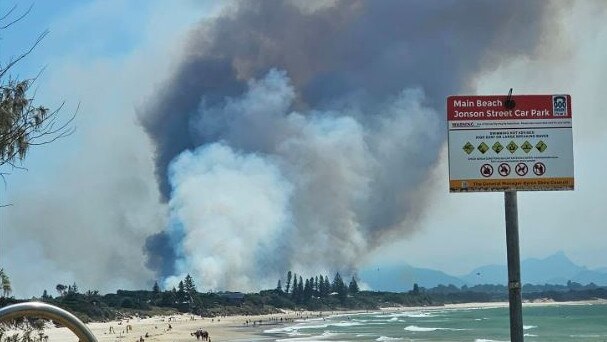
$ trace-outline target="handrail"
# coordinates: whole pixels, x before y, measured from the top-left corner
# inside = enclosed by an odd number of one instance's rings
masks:
[[[36,302],[27,302],[7,306],[0,309],[0,322],[27,316],[42,318],[52,320],[65,326],[71,330],[79,338],[80,342],[97,342],[96,338],[87,326],[75,316],[67,311],[58,307],[46,303]]]

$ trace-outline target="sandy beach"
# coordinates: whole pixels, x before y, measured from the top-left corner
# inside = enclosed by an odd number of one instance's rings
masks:
[[[284,313],[267,315],[251,316],[230,316],[209,318],[185,314],[168,316],[155,316],[147,318],[134,318],[117,321],[91,323],[87,325],[99,341],[138,341],[142,336],[145,341],[196,341],[196,337],[190,334],[199,329],[207,330],[212,342],[229,341],[256,341],[269,340],[262,336],[263,331],[287,324],[292,324],[296,321],[311,318],[316,318],[328,315],[332,312],[285,311]],[[60,328],[50,327],[44,331],[49,337],[50,342],[56,341],[77,342],[78,340],[74,334],[66,328]]]
[[[137,342],[142,336],[145,341],[161,341],[165,342],[196,341],[196,337],[190,334],[198,329],[208,330],[211,341],[217,342],[226,341],[270,341],[274,339],[263,335],[263,331],[286,325],[293,324],[298,321],[336,315],[346,315],[361,312],[357,311],[314,312],[302,311],[286,311],[279,314],[252,316],[232,316],[209,318],[203,318],[186,314],[169,316],[157,316],[146,318],[134,318],[117,321],[91,323],[87,325],[100,342],[119,342],[124,341]],[[383,308],[380,310],[386,312],[399,311],[428,311],[446,309],[507,307],[509,302],[492,302],[488,303],[477,303],[449,304],[444,306],[428,307],[393,307]],[[74,334],[66,328],[49,327],[44,333],[49,336],[48,341],[52,342],[56,341],[77,342],[78,340]],[[599,304],[607,304],[606,300],[597,300],[595,301],[561,302],[547,301],[525,302],[523,306],[570,305]]]

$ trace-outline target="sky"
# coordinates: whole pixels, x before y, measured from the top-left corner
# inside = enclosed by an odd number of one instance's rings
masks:
[[[168,286],[190,271],[202,289],[252,289],[276,284],[275,274],[290,268],[304,272],[354,271],[361,267],[401,263],[462,275],[483,264],[506,264],[503,193],[449,194],[446,138],[446,94],[504,94],[512,87],[515,94],[572,94],[576,191],[518,193],[521,258],[542,258],[562,250],[577,264],[593,268],[606,267],[604,209],[607,187],[604,181],[607,119],[601,112],[607,73],[607,7],[602,1],[534,2],[520,10],[503,2],[470,1],[462,5],[455,2],[405,3],[395,6],[410,20],[405,24],[385,11],[390,2],[306,2],[265,2],[264,6],[216,1],[161,1],[37,1],[28,17],[0,34],[0,62],[26,50],[42,31],[50,30],[43,42],[13,71],[16,76],[29,77],[44,69],[37,83],[36,101],[55,108],[65,100],[62,116],[77,111],[75,135],[32,149],[22,164],[28,171],[13,170],[0,190],[0,202],[13,204],[0,210],[0,264],[11,277],[16,297],[36,296],[60,283],[78,283],[80,288],[106,291],[150,287],[156,279]],[[512,17],[491,17],[504,6]],[[393,21],[406,30],[390,36]],[[225,269],[240,271],[242,276],[228,276]],[[289,255],[278,262],[270,259],[277,255]],[[10,2],[2,2],[0,10],[12,7]],[[18,12],[28,8],[19,2]]]

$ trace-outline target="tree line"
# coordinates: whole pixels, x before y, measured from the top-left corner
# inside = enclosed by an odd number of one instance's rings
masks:
[[[320,298],[325,298],[334,295],[342,301],[344,301],[348,294],[353,295],[360,291],[356,278],[353,275],[348,285],[346,285],[338,271],[331,283],[328,276],[322,274],[305,279],[300,275],[298,275],[289,270],[286,277],[286,283],[283,291],[282,280],[278,280],[276,291],[289,297],[297,304],[301,304],[309,302],[313,297]]]

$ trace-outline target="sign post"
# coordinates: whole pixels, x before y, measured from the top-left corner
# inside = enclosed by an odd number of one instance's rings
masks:
[[[522,290],[520,272],[519,236],[518,231],[518,219],[517,196],[516,191],[507,191],[504,193],[505,209],[506,233],[507,250],[508,272],[509,305],[510,327],[510,331],[511,341],[523,341],[522,299],[521,290]]]
[[[449,173],[449,192],[504,192],[508,272],[510,331],[511,341],[523,342],[522,306],[518,222],[517,191],[574,190],[571,96],[567,95],[528,95],[512,96],[450,96],[447,101]]]

